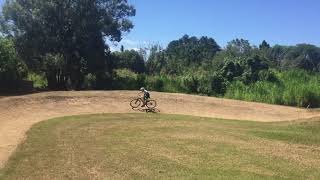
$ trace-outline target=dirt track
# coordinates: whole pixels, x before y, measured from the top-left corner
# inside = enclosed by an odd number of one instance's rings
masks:
[[[2,167],[12,152],[23,139],[26,132],[32,125],[40,121],[56,117],[84,114],[101,113],[122,113],[135,112],[130,107],[128,103],[131,99],[137,95],[137,92],[127,91],[110,91],[106,92],[100,91],[92,91],[90,92],[51,92],[28,95],[24,96],[6,97],[0,97],[0,168]],[[320,115],[319,111],[312,112],[302,109],[288,107],[246,102],[208,97],[193,96],[181,94],[157,93],[152,93],[152,98],[156,99],[158,103],[158,108],[162,113],[175,114],[181,114],[228,119],[247,120],[267,122],[284,121],[315,117]]]

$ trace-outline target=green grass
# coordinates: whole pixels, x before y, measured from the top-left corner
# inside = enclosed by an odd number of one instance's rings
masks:
[[[301,107],[320,107],[320,75],[315,73],[313,74],[305,71],[299,70],[291,70],[293,71],[279,72],[277,74],[278,82],[259,81],[253,84],[246,85],[238,81],[232,83],[227,89],[225,96],[227,98],[250,101],[261,102],[265,103],[285,105]]]
[[[0,179],[150,179],[320,179],[320,118],[306,121],[274,123],[260,123],[256,122],[224,120],[187,116],[155,114],[101,114],[97,115],[78,116],[58,118],[36,124],[27,134],[27,139],[20,146],[0,172]]]

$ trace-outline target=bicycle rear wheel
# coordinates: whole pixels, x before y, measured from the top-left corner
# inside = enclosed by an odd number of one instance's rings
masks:
[[[140,99],[135,99],[130,102],[130,106],[133,108],[138,108],[141,104],[142,103]]]
[[[157,105],[156,101],[154,100],[148,100],[146,104],[147,107],[151,109],[155,108]]]

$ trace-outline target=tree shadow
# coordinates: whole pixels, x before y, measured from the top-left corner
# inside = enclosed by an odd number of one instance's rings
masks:
[[[42,91],[27,91],[23,92],[9,91],[4,91],[0,90],[0,98],[3,97],[19,96],[22,96],[27,95],[40,93]]]

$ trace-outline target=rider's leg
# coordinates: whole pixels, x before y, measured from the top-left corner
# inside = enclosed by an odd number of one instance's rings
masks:
[[[145,107],[146,106],[146,102],[144,101],[142,106],[140,107]]]
[[[147,102],[147,98],[148,97],[144,96],[143,101],[144,99],[143,104],[141,107],[145,107]]]

